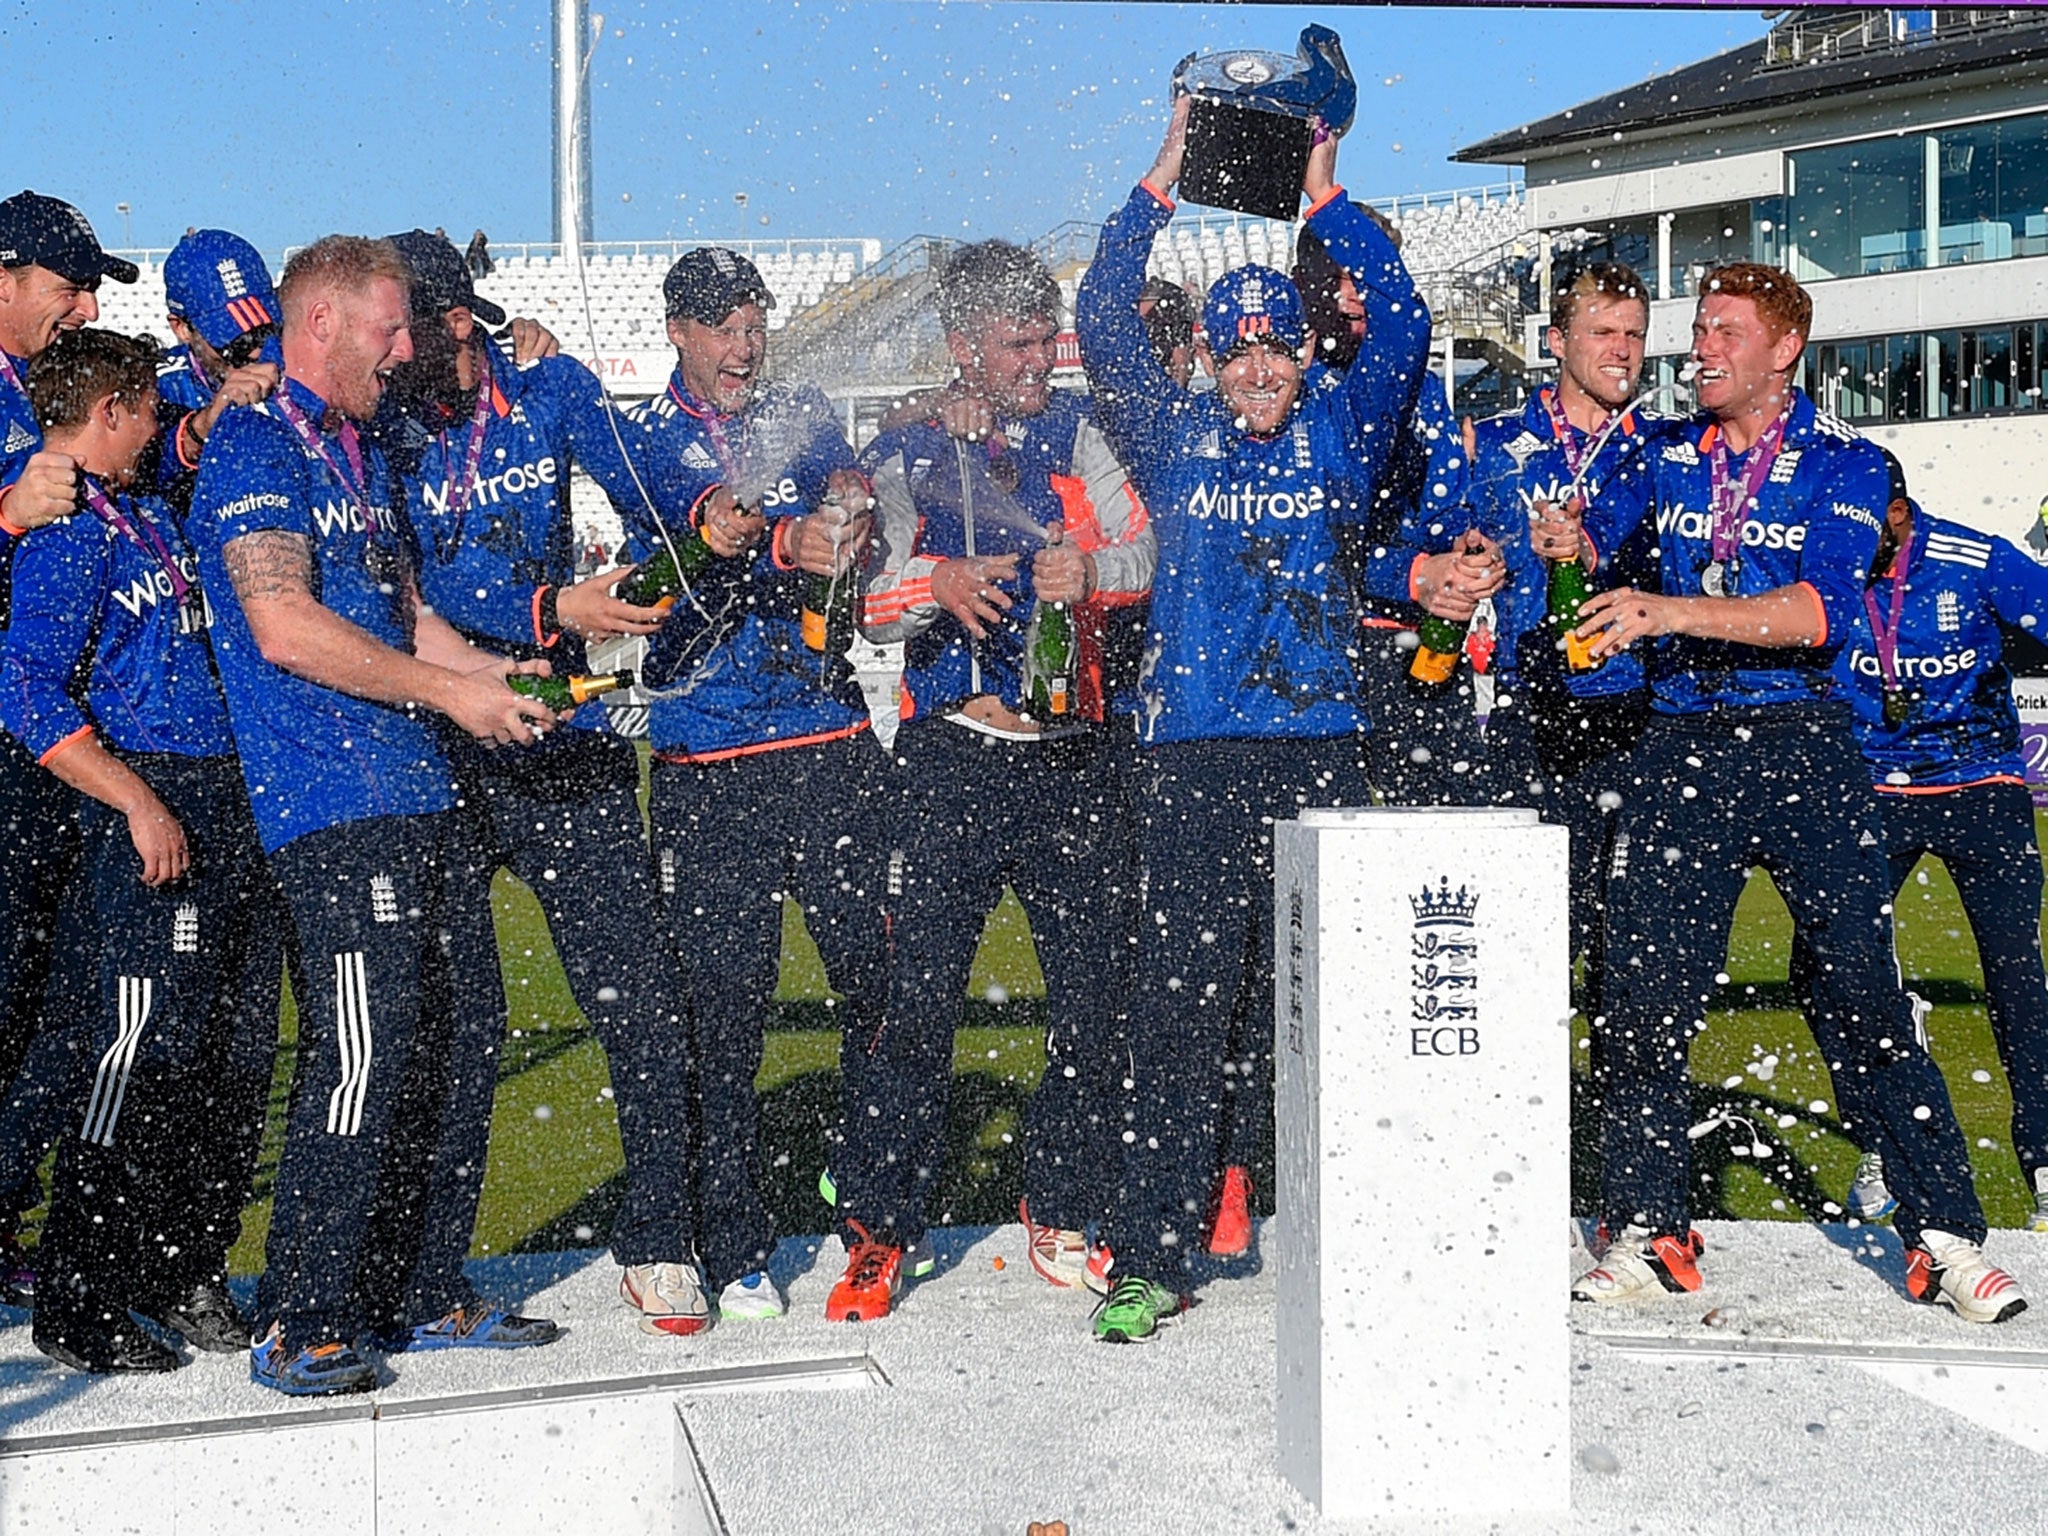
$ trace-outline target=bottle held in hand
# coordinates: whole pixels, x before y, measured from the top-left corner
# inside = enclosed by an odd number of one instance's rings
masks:
[[[1575,673],[1589,672],[1603,665],[1605,659],[1592,656],[1593,640],[1580,638],[1575,632],[1580,620],[1580,609],[1591,594],[1587,572],[1578,560],[1553,562],[1549,574],[1547,608],[1549,621],[1560,637],[1568,669]]]
[[[616,591],[623,600],[635,606],[653,609],[665,613],[672,609],[686,583],[694,579],[717,557],[696,528],[688,528],[674,538],[673,552],[665,540]]]
[[[1067,604],[1038,602],[1026,636],[1027,695],[1032,716],[1046,726],[1071,722],[1075,701],[1075,679],[1078,658],[1074,623]]]
[[[636,680],[631,669],[618,669],[608,674],[540,677],[528,674],[515,674],[507,677],[507,685],[516,693],[538,700],[552,710],[564,712],[591,702],[605,694],[634,687]]]
[[[832,577],[806,572],[803,584],[802,637],[807,648],[826,657],[845,656],[854,640],[857,574],[849,568]],[[845,514],[837,497],[829,497],[824,505],[827,514],[843,522]],[[835,549],[839,541],[835,526]]]

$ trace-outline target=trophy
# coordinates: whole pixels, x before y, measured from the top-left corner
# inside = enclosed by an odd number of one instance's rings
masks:
[[[1191,96],[1180,195],[1191,202],[1291,222],[1299,214],[1301,185],[1312,143],[1310,120],[1319,118],[1329,132],[1342,135],[1352,123],[1357,90],[1336,33],[1317,24],[1303,29],[1295,57],[1250,49],[1185,57],[1172,76],[1174,94]]]

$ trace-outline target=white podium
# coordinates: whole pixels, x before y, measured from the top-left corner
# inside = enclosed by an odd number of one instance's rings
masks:
[[[1276,827],[1276,966],[1278,1350],[1278,1463],[1282,1476],[1331,1517],[1565,1512],[1569,1506],[1567,1297],[1562,1260],[1569,1208],[1568,834],[1526,810],[1316,810]]]

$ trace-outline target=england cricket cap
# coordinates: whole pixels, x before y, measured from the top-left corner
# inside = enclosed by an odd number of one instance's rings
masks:
[[[1269,267],[1250,263],[1224,274],[1210,289],[1202,312],[1209,348],[1219,360],[1246,343],[1271,340],[1291,351],[1298,349],[1305,339],[1305,322],[1300,294],[1289,277]]]
[[[123,283],[136,283],[140,274],[135,264],[108,254],[101,246],[88,220],[73,204],[26,190],[0,201],[0,267],[38,265],[77,285],[90,285],[107,276]]]
[[[453,308],[464,307],[487,326],[501,326],[507,317],[501,307],[477,294],[472,276],[463,256],[445,236],[418,229],[389,237],[392,244],[397,247],[411,272],[411,314],[417,319],[441,316]]]
[[[687,317],[716,327],[744,303],[757,302],[765,309],[774,307],[775,299],[756,266],[746,257],[727,248],[703,247],[688,252],[673,264],[662,283],[667,317]]]
[[[188,322],[213,350],[223,351],[238,337],[258,327],[279,322],[281,311],[266,263],[253,246],[235,234],[219,229],[200,229],[186,234],[166,259],[163,268],[168,314]]]

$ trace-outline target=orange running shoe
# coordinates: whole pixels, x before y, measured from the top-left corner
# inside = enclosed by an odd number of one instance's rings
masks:
[[[874,1240],[865,1225],[849,1219],[846,1224],[859,1238],[849,1244],[846,1269],[830,1294],[825,1308],[828,1322],[873,1321],[887,1316],[900,1289],[904,1250],[900,1246]]]
[[[1217,1256],[1237,1256],[1248,1252],[1251,1243],[1252,1220],[1249,1208],[1252,1184],[1246,1169],[1237,1164],[1225,1168],[1215,1199],[1207,1247],[1209,1254]]]

